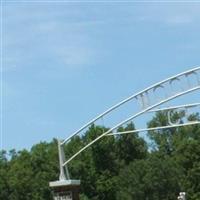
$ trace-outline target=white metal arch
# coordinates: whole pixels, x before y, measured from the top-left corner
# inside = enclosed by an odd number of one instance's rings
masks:
[[[69,174],[67,168],[67,164],[82,152],[103,137],[107,135],[112,135],[114,130],[139,116],[144,114],[148,112],[154,112],[165,109],[159,109],[155,110],[155,108],[165,103],[184,95],[195,91],[200,89],[200,66],[192,69],[171,77],[149,87],[142,91],[135,94],[113,106],[87,123],[63,141],[59,141],[58,145],[59,149],[60,171],[60,180],[69,179]],[[118,123],[107,131],[103,133],[92,141],[86,145],[72,156],[66,160],[64,154],[63,145],[69,141],[83,130],[87,128],[98,120],[107,115],[111,113],[131,101],[133,101],[140,104],[140,110],[134,114],[123,120]],[[187,108],[193,106],[199,106],[200,104],[196,103],[197,104],[190,104],[168,108],[164,108],[170,110],[170,109]],[[199,120],[194,122],[189,122],[185,124],[181,125],[176,124],[172,124],[165,128],[176,127],[185,125],[200,124]],[[135,131],[145,131],[149,129],[141,129]],[[156,127],[153,129],[161,129],[164,127]]]
[[[200,122],[199,120],[191,121],[187,119],[189,121],[181,123],[179,121],[175,123],[171,121],[171,118],[168,114],[168,121],[169,125],[162,126],[158,127],[145,128],[132,130],[120,132],[114,132],[107,134],[107,136],[120,135],[124,134],[133,133],[149,131],[158,130],[162,130],[171,128],[175,128],[179,127],[192,125],[199,124],[200,124]],[[189,104],[177,106],[167,107],[168,108],[155,109],[148,111],[149,113],[153,112],[154,113],[161,111],[167,111],[167,112],[169,115],[171,111],[178,111],[179,109],[185,111],[187,116],[189,117],[189,114],[187,113],[189,108],[196,108],[196,107],[200,108],[200,103],[192,103],[194,104]]]

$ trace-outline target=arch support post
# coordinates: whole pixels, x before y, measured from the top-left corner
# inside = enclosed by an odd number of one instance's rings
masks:
[[[62,147],[61,142],[62,141],[58,140],[58,148],[59,160],[60,172],[59,179],[60,181],[64,180],[68,180],[70,179],[69,172],[66,164],[64,167],[63,165],[65,161],[65,156],[63,146]]]
[[[67,166],[68,165],[64,165],[65,161],[65,155],[63,147],[64,146],[60,143],[63,141],[58,140],[58,147],[59,161],[60,171],[59,180],[57,181],[50,182],[49,185],[51,189],[53,195],[53,199],[56,200],[79,200],[80,184],[80,180],[74,180],[70,179],[69,172]]]

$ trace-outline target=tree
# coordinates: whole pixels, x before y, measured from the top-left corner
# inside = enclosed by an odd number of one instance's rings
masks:
[[[32,177],[34,176],[31,166],[31,158],[29,152],[26,150],[20,151],[18,159],[11,160],[10,167],[8,175],[8,181],[10,188],[10,193],[8,197],[8,199],[17,200],[21,199],[22,200],[27,200],[32,198],[32,188],[31,186],[33,183]]]
[[[199,194],[200,188],[200,175],[199,171],[200,155],[200,125],[194,125],[190,126],[186,126],[182,127],[159,131],[153,131],[148,133],[153,142],[157,150],[154,150],[151,154],[155,153],[160,155],[162,159],[169,155],[175,162],[179,167],[179,171],[181,172],[181,176],[179,180],[180,190],[185,191],[189,199],[195,200],[199,198],[200,192]],[[160,112],[150,121],[149,126],[161,125],[167,125],[167,118],[166,113]],[[199,114],[197,113],[189,116],[188,119],[191,120],[200,120]],[[185,117],[184,113],[175,113],[174,118]]]
[[[0,151],[0,199],[4,199],[7,200],[8,196],[10,192],[10,187],[8,182],[8,178],[7,174],[8,170],[9,166],[8,168],[8,163],[9,163],[6,156],[7,152],[5,151]]]
[[[154,145],[153,149],[148,146],[144,139],[140,138],[138,133],[133,133],[116,136],[105,136],[84,151],[71,162],[68,165],[71,178],[81,179],[81,200],[117,200],[125,199],[128,200],[161,200],[168,200],[175,199],[180,191],[185,191],[189,200],[200,200],[200,125],[189,126],[159,131],[152,131],[148,133],[150,139]],[[49,182],[57,180],[59,176],[59,171],[57,142],[55,139],[51,142],[41,142],[33,146],[30,151],[24,150],[16,152],[13,148],[10,152],[0,151],[0,199],[9,200],[41,200],[52,199]],[[66,144],[64,148],[67,159],[87,144],[109,129],[101,126],[92,125],[83,135],[77,136]],[[153,127],[167,124],[167,114],[164,112],[158,112],[148,124]],[[135,129],[134,124],[132,123],[119,128],[118,131],[126,131]],[[176,113],[172,116],[174,121],[180,116],[184,116],[184,113]],[[198,113],[188,117],[194,120],[200,120]]]
[[[173,157],[176,161],[183,169],[182,178],[181,176],[180,182],[181,188],[182,190],[187,192],[188,199],[195,200],[199,199],[200,197],[200,140],[190,139],[186,139],[182,140],[174,153]]]
[[[178,181],[179,179],[179,170],[174,161],[169,158],[161,159],[159,156],[155,155],[147,159],[139,160],[133,162],[128,166],[122,170],[119,176],[120,181],[117,196],[117,200],[125,199],[128,200],[172,200],[176,199],[176,196],[180,190]]]
[[[118,157],[119,160],[124,162],[125,165],[127,165],[131,162],[137,159],[142,159],[146,157],[147,155],[147,150],[148,148],[146,143],[143,139],[138,136],[138,133],[129,133],[131,134],[126,134],[118,135],[116,138],[116,150]],[[118,130],[118,132],[128,131],[133,130],[135,130],[135,127],[133,123],[132,122],[126,125],[128,126],[125,127],[120,127]]]

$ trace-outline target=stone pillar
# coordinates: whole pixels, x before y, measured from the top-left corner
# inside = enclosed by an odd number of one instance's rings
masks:
[[[53,196],[54,200],[79,200],[80,186],[80,180],[63,180],[65,181],[60,181],[50,182],[49,184],[53,193]]]

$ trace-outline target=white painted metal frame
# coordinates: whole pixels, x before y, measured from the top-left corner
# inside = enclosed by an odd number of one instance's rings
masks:
[[[200,124],[200,121],[195,121],[193,122],[188,122],[183,124],[179,124],[169,125],[157,127],[148,128],[140,129],[133,130],[120,132],[116,132],[107,134],[107,136],[120,135],[131,133],[143,132],[147,131],[151,131],[160,130],[174,128],[181,127],[185,126],[194,125]]]
[[[119,132],[114,132],[107,134],[107,136],[120,135],[124,134],[133,133],[149,131],[160,130],[174,128],[181,127],[185,126],[194,125],[200,124],[200,122],[199,120],[191,121],[188,119],[187,118],[188,122],[180,123],[180,121],[176,122],[178,123],[173,123],[171,120],[171,116],[168,115],[168,121],[168,125],[157,127],[144,128],[132,130]],[[185,115],[189,117],[189,114],[187,114],[188,109],[191,108],[199,107],[200,109],[200,103],[195,103],[191,104],[188,104],[176,106],[169,107],[157,109],[154,109],[147,112],[147,113],[151,113],[154,112],[154,113],[162,111],[166,111],[167,113],[167,114],[171,112],[172,111],[179,111],[179,109],[180,109],[186,113]]]
[[[64,140],[61,144],[62,145],[69,141],[71,138],[78,134],[83,130],[88,127],[99,119],[100,119],[106,115],[119,107],[124,104],[135,98],[139,98],[140,96],[141,100],[145,95],[146,94],[148,94],[148,91],[153,90],[154,92],[157,88],[162,87],[162,85],[168,82],[171,84],[173,81],[178,80],[179,77],[184,76],[188,77],[189,75],[193,73],[197,74],[197,78],[198,85],[196,89],[199,89],[200,85],[200,75],[198,75],[197,72],[200,71],[200,67],[196,67],[196,68],[187,71],[171,77],[153,85],[140,92],[137,93],[118,103],[107,110],[90,121],[84,125],[79,129],[72,134]],[[188,82],[188,86],[192,83]],[[145,102],[144,100],[141,101]],[[188,92],[190,92],[189,90]]]
[[[118,123],[107,131],[103,133],[81,149],[66,161],[65,160],[64,152],[59,151],[60,164],[61,172],[62,173],[60,177],[62,179],[68,178],[70,176],[63,176],[67,170],[67,164],[82,152],[103,137],[107,135],[111,135],[114,130],[141,115],[148,112],[152,112],[164,110],[164,109],[159,109],[155,110],[155,108],[165,103],[181,96],[195,91],[200,89],[200,67],[195,68],[171,77],[158,83],[153,85],[142,91],[131,96],[115,105],[87,123],[63,141],[59,143],[59,148],[62,149],[64,144],[71,140],[74,136],[78,135],[81,131],[85,129],[100,119],[118,108],[124,104],[134,99],[141,104],[141,110],[128,118]],[[164,96],[157,98],[155,94],[158,90],[162,90],[164,92]],[[167,128],[173,127],[177,127],[182,126],[177,124],[170,124]],[[200,122],[188,122],[186,125],[198,124]],[[190,104],[184,106],[186,107],[199,105],[199,103],[195,104]],[[145,131],[145,129],[139,129],[136,131]],[[173,109],[181,108],[181,106],[178,106]],[[156,127],[161,130],[163,127]],[[178,84],[178,91],[174,84],[177,86]],[[170,108],[165,108],[165,110],[168,109]],[[156,129],[155,126],[154,130]],[[192,78],[192,83],[191,81]]]

